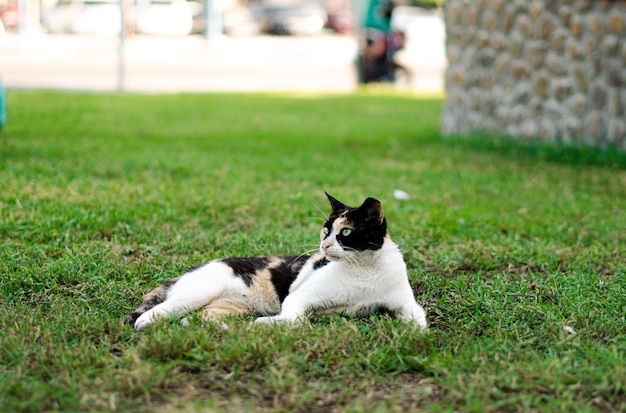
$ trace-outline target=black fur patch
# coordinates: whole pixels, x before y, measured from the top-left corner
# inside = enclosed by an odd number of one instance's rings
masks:
[[[257,272],[266,269],[271,259],[270,257],[253,257],[249,258],[227,258],[220,261],[231,267],[236,275],[241,278],[248,287],[252,285],[254,276]]]
[[[386,226],[356,217],[351,217],[349,213],[347,217],[352,229],[351,233],[346,236],[340,234],[342,233],[337,234],[337,240],[342,246],[354,249],[358,251],[371,250],[377,250],[382,247],[386,233]]]
[[[271,275],[271,280],[281,303],[288,294],[291,285],[310,256],[306,255],[300,256],[272,257],[230,258],[220,260],[225,264],[229,265],[234,271],[236,275],[242,279],[249,288],[253,284],[255,275],[259,272],[268,269]],[[279,264],[274,264],[275,260],[280,260]]]
[[[321,268],[331,262],[324,257],[321,258],[313,263],[313,270],[317,270],[317,269]]]
[[[310,257],[307,255],[302,255],[300,256],[293,256],[279,257],[282,261],[280,264],[270,269],[271,276],[272,276],[271,280],[281,303],[282,303],[288,294],[290,286],[296,278],[301,269]]]
[[[381,315],[386,315],[391,317],[394,318],[397,316],[397,311],[385,306],[378,306],[372,310],[372,314]]]
[[[144,313],[135,311],[135,312],[128,314],[125,319],[126,323],[132,326],[134,325],[136,321],[136,320]]]

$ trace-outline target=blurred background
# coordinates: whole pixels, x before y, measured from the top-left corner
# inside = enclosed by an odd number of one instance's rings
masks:
[[[251,91],[350,92],[365,83],[420,92],[437,93],[443,92],[443,74],[446,66],[445,47],[445,29],[440,8],[443,0],[68,0],[0,0],[0,73],[6,88],[37,88],[105,91],[109,90],[161,92],[212,91]]]

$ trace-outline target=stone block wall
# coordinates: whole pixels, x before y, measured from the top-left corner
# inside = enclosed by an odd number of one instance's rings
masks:
[[[445,135],[461,135],[477,132],[574,144],[588,144],[604,147],[610,144],[626,150],[626,0],[446,0],[444,11],[447,34],[447,54],[449,65],[446,71],[446,99],[441,131]]]

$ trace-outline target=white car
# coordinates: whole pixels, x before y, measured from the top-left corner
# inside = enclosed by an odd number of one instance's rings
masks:
[[[191,33],[193,23],[191,10],[186,0],[137,0],[135,7],[135,29],[137,33],[148,34],[162,35],[183,36]]]
[[[67,33],[97,35],[112,35],[119,34],[121,27],[121,22],[119,1],[113,0],[61,0],[56,6],[42,13],[42,21],[49,33]]]
[[[119,0],[61,0],[56,6],[42,13],[42,21],[49,33],[66,33],[96,35],[116,35],[120,33],[121,27],[121,13]],[[136,32],[142,34],[165,35],[186,35],[191,32],[192,24],[192,15],[186,0],[139,0],[135,3],[133,12]]]

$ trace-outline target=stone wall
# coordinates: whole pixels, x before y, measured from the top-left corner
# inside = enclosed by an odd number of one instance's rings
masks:
[[[460,135],[477,132],[576,144],[584,143],[604,147],[611,144],[626,150],[626,1],[584,0],[446,0],[444,11],[447,34],[447,52],[449,64],[446,73],[446,100],[441,129],[444,135]]]

